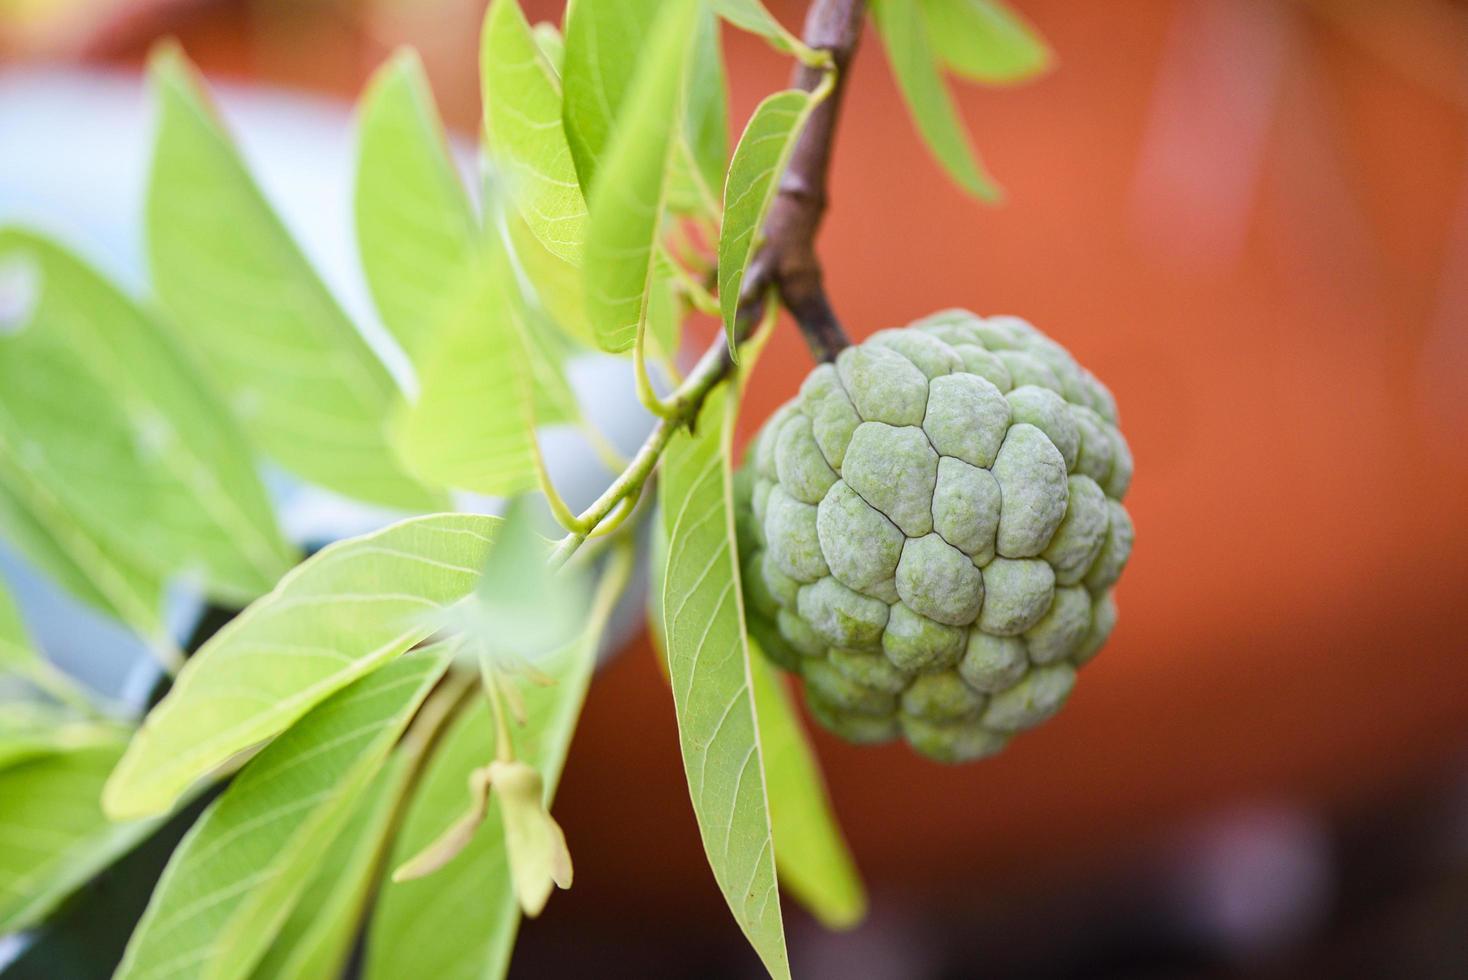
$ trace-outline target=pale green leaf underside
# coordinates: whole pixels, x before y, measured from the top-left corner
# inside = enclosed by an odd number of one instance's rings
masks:
[[[592,213],[587,232],[585,261],[587,309],[602,349],[615,352],[630,349],[642,328],[665,209],[671,155],[679,127],[681,101],[698,8],[695,3],[679,0],[665,5],[654,30],[597,174],[590,198]]]
[[[719,388],[704,404],[693,436],[684,432],[674,437],[664,458],[660,500],[670,537],[663,603],[668,663],[686,775],[709,865],[738,923],[773,977],[790,976],[776,880],[775,860],[761,746],[757,732],[734,538],[729,465],[733,410],[727,388]]]
[[[334,544],[297,567],[272,591],[223,628],[187,662],[166,698],[149,714],[107,787],[107,811],[121,817],[164,813],[190,785],[238,753],[280,733],[325,698],[432,634],[444,610],[474,590],[499,519],[474,515],[444,514],[406,520],[377,532]]]
[[[242,605],[267,590],[296,561],[293,551],[282,539],[245,438],[214,391],[200,381],[196,367],[161,326],[107,281],[58,245],[19,230],[0,230],[0,261],[21,260],[36,271],[37,301],[18,334],[0,341],[0,441],[10,447],[35,481],[44,484],[87,534],[160,578],[181,577],[197,582],[212,596]]]
[[[0,441],[0,535],[24,557],[79,600],[126,623],[157,644],[165,642],[161,615],[162,579],[112,552],[107,545],[87,533],[51,490],[32,477],[4,444]]]
[[[775,844],[775,855],[780,881],[819,921],[831,928],[851,928],[866,914],[866,893],[827,796],[821,770],[781,677],[756,649],[751,653],[750,664]]]
[[[180,326],[179,335],[198,352],[259,449],[302,477],[349,496],[401,509],[433,509],[442,500],[401,472],[386,440],[385,417],[397,394],[391,377],[326,288],[252,180],[213,113],[191,68],[178,50],[165,47],[152,59],[150,72],[160,114],[147,196],[147,246],[154,287]]]
[[[735,350],[734,331],[741,286],[761,228],[778,188],[779,179],[813,105],[811,94],[798,90],[788,90],[768,96],[757,107],[736,147],[724,188],[724,216],[718,251],[719,298],[731,353]]]
[[[126,823],[110,823],[99,806],[102,788],[124,745],[119,738],[110,745],[45,755],[0,770],[0,889],[0,936],[29,927],[46,915],[57,903],[149,833],[157,822],[150,820]]]
[[[533,377],[518,303],[505,274],[492,266],[503,262],[501,254],[485,255],[482,273],[460,284],[421,366],[419,399],[404,408],[392,428],[396,448],[410,471],[437,484],[494,496],[509,496],[538,487],[537,447],[534,424]]]
[[[1053,52],[1035,29],[1007,5],[993,0],[917,0],[934,47],[942,61],[955,72],[969,79],[990,84],[1017,82],[1033,77],[1049,69],[1053,62]]]
[[[613,134],[613,129],[638,67],[647,57],[644,46],[659,9],[659,0],[579,0],[571,5],[567,16],[563,72],[563,126],[582,188],[589,190],[594,187],[596,172]]]
[[[367,980],[388,980],[416,976],[447,980],[483,980],[505,976],[520,914],[510,878],[498,805],[492,802],[487,817],[465,849],[446,866],[427,877],[383,885],[368,937],[366,972]],[[469,772],[494,759],[496,737],[486,704],[482,699],[457,719],[429,763],[408,808],[388,866],[397,867],[424,849],[467,809]],[[527,723],[513,732],[517,757],[537,767],[545,781],[547,800],[553,798],[588,685],[603,622],[595,616],[587,633],[556,656],[536,665],[557,680],[551,686],[524,686]]]
[[[587,209],[562,122],[561,86],[555,69],[542,53],[516,0],[493,0],[485,18],[480,59],[485,131],[493,157],[504,167],[510,186],[510,195],[530,229],[552,254],[574,264],[579,263],[586,233]]]
[[[368,896],[381,876],[388,835],[396,808],[413,772],[415,757],[401,745],[353,805],[351,814],[325,853],[252,976],[257,980],[311,980],[339,976],[350,952]]]
[[[911,3],[874,0],[872,7],[890,64],[911,116],[930,151],[962,189],[983,200],[997,200],[1001,193],[974,152],[952,97],[941,75],[938,58],[921,15]]]
[[[376,72],[361,100],[354,205],[357,241],[366,280],[383,321],[410,359],[416,362],[437,319],[447,291],[471,259],[479,231],[472,205],[454,164],[420,59],[411,49],[402,50]]]
[[[716,219],[720,212],[717,191],[723,181],[728,155],[728,95],[721,45],[719,20],[709,6],[700,4],[696,37],[688,71],[686,105],[679,146],[673,155],[668,207],[675,213],[696,214]]]
[[[167,980],[171,978],[226,980],[248,976],[301,894],[323,852],[349,817],[352,805],[382,763],[415,710],[448,666],[449,651],[437,647],[404,656],[341,690],[317,706],[254,759],[205,812],[173,854],[132,937],[116,975],[117,980]]]

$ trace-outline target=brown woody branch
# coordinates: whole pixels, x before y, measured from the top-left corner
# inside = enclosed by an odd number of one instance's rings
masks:
[[[772,288],[792,314],[815,359],[830,362],[849,342],[825,294],[820,264],[815,251],[815,239],[828,202],[828,173],[836,124],[851,61],[862,30],[865,0],[815,0],[808,12],[803,39],[807,46],[830,53],[836,74],[834,90],[811,113],[793,151],[764,227],[764,244],[752,262],[741,297],[741,312],[748,306],[756,318],[764,295]],[[793,85],[808,92],[818,87],[826,69],[800,64],[794,74]]]

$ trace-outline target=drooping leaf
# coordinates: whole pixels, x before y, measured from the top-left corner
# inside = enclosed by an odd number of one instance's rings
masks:
[[[434,633],[444,610],[473,591],[499,519],[474,515],[444,514],[406,520],[380,531],[331,545],[297,567],[272,591],[223,628],[188,661],[168,695],[153,709],[109,782],[105,798],[108,812],[120,818],[166,811],[189,785],[243,750],[278,735],[323,699]]]
[[[159,578],[195,578],[213,597],[242,604],[269,589],[296,559],[280,534],[245,439],[215,392],[200,381],[196,368],[162,327],[117,289],[66,250],[38,236],[12,229],[0,231],[0,260],[23,260],[36,270],[37,299],[19,332],[0,341],[0,438],[88,534]]]
[[[492,803],[476,834],[450,862],[428,877],[383,884],[368,936],[366,971],[367,980],[394,980],[405,975],[491,980],[505,975],[520,914],[511,879],[498,803]],[[621,589],[600,589],[585,632],[558,655],[536,666],[556,681],[548,686],[529,686],[523,692],[527,721],[513,730],[516,757],[534,766],[544,781],[548,801],[553,798],[590,678],[597,648],[609,614]],[[438,839],[467,809],[469,775],[495,757],[495,731],[486,702],[481,699],[455,721],[430,761],[409,804],[388,865],[397,868]],[[423,943],[425,934],[434,936],[433,943]]]
[[[763,37],[778,50],[790,54],[807,51],[802,42],[778,22],[760,0],[713,0],[713,6],[717,13],[730,23],[743,30]]]
[[[811,94],[798,90],[788,90],[768,96],[757,107],[736,147],[724,189],[724,217],[718,251],[719,299],[730,350],[735,353],[735,321],[743,279],[757,243],[757,238],[778,189],[779,180],[806,120],[815,104]]]
[[[401,745],[353,805],[351,815],[322,856],[319,865],[251,976],[259,980],[309,980],[339,976],[348,957],[367,900],[381,873],[391,822],[412,774],[415,757]]]
[[[937,53],[922,17],[913,4],[889,0],[873,0],[872,7],[890,64],[915,125],[931,152],[960,187],[977,198],[991,202],[1000,198],[1000,191],[975,154],[952,97],[942,77]]]
[[[446,297],[471,260],[480,231],[469,197],[453,162],[422,63],[414,50],[402,49],[376,72],[361,100],[354,205],[357,239],[366,280],[384,323],[414,362],[422,355]]]
[[[595,185],[596,172],[612,139],[613,130],[639,64],[645,61],[650,53],[645,47],[659,10],[659,0],[578,0],[569,7],[566,25],[563,82],[564,89],[563,124],[581,186],[589,193]]]
[[[542,53],[517,0],[493,0],[487,12],[482,36],[480,60],[485,131],[492,154],[505,170],[511,185],[509,195],[533,233],[552,254],[575,265],[580,262],[587,223],[586,205],[561,120],[562,108],[561,85],[556,71]]]
[[[79,600],[124,622],[148,638],[167,660],[177,657],[165,635],[161,611],[163,586],[160,578],[107,549],[106,545],[87,532],[47,487],[35,479],[7,447],[0,442],[0,535],[29,561]]]
[[[110,823],[99,805],[103,785],[125,744],[120,738],[107,745],[47,754],[0,769],[0,860],[0,935],[22,930],[39,921],[71,892],[149,833],[156,820]]]
[[[194,72],[177,48],[165,45],[150,61],[150,75],[160,111],[147,198],[147,247],[154,288],[180,325],[180,338],[197,351],[259,449],[304,478],[360,500],[409,510],[436,508],[443,500],[401,472],[387,442],[385,419],[397,393],[391,377],[326,288],[252,180],[212,110]]]
[[[448,667],[449,651],[437,647],[411,653],[352,683],[315,707],[242,770],[186,837],[170,861],[135,932],[116,975],[119,980],[181,976],[225,980],[248,976],[305,888],[321,854],[346,822],[353,804],[372,779],[416,709]]]
[[[956,73],[978,82],[997,84],[1022,81],[1043,73],[1053,65],[1053,53],[1042,37],[1024,18],[1007,5],[996,0],[918,0],[918,7],[926,23],[928,35],[943,62]]]
[[[732,396],[722,387],[708,397],[692,433],[675,435],[663,460],[660,501],[669,539],[663,606],[668,664],[687,780],[704,847],[717,882],[735,918],[770,973],[780,979],[790,975],[776,880],[775,860],[761,746],[757,728],[734,537],[731,478]]]
[[[643,326],[665,209],[671,156],[677,146],[681,103],[694,39],[698,4],[685,0],[665,4],[647,44],[633,84],[597,174],[590,197],[592,212],[588,228],[585,260],[587,308],[601,348],[615,352],[631,348]]]
[[[521,304],[504,268],[503,254],[488,247],[480,261],[482,273],[462,282],[426,354],[421,371],[419,397],[399,416],[393,430],[396,448],[411,472],[443,485],[495,496],[511,496],[538,486],[538,456],[533,379]]]
[[[581,270],[546,250],[517,212],[510,210],[506,215],[506,242],[517,266],[529,284],[535,300],[553,323],[569,337],[587,347],[595,347],[596,339],[585,310],[584,283]]]
[[[865,915],[866,899],[864,888],[831,806],[818,763],[782,679],[756,649],[750,656],[751,676],[774,835],[776,863],[780,881],[819,921],[831,928],[844,929],[854,926]]]

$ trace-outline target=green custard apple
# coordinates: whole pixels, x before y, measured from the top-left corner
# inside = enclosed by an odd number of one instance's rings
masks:
[[[961,762],[994,754],[1014,733],[1039,725],[1061,708],[1075,683],[1077,669],[1096,654],[1117,622],[1112,592],[1132,549],[1133,525],[1121,502],[1132,476],[1132,454],[1119,431],[1113,395],[1059,345],[1019,318],[944,311],[904,328],[883,330],[810,372],[797,395],[764,424],[738,477],[740,546],[749,628],[768,658],[801,675],[811,712],[825,727],[854,742],[871,743],[902,737],[918,752],[942,762]]]

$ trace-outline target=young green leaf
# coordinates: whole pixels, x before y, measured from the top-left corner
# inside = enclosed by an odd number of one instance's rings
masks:
[[[781,883],[828,928],[849,929],[862,919],[866,910],[866,896],[858,871],[840,830],[822,779],[820,768],[783,681],[757,649],[750,656],[751,675],[774,834],[776,863]]]
[[[492,0],[484,22],[480,58],[485,130],[491,151],[504,168],[511,183],[510,195],[533,233],[551,253],[568,262],[579,263],[586,232],[586,205],[562,124],[561,80],[538,46],[517,0]]]
[[[179,335],[199,353],[258,447],[292,472],[338,492],[373,503],[410,510],[438,507],[444,499],[407,477],[398,466],[386,439],[385,416],[397,393],[391,377],[331,295],[255,185],[211,109],[198,78],[176,46],[158,49],[149,65],[159,116],[147,198],[147,245],[154,288],[182,327]]]
[[[669,209],[676,213],[695,214],[717,219],[720,212],[717,191],[723,181],[728,155],[728,98],[718,19],[708,5],[700,3],[694,50],[690,60],[683,128],[674,156],[669,195]]]
[[[439,317],[446,295],[471,260],[480,231],[469,197],[453,162],[422,63],[412,49],[402,49],[375,73],[361,101],[354,200],[357,239],[365,277],[382,320],[411,359],[418,360]]]
[[[365,975],[370,980],[391,980],[406,976],[499,978],[505,974],[520,914],[510,875],[499,805],[492,804],[474,836],[450,862],[429,877],[385,884],[374,913],[368,940]],[[625,582],[626,566],[604,578],[585,632],[557,655],[536,665],[556,683],[524,689],[525,724],[513,731],[516,757],[534,766],[544,780],[547,804],[553,797],[582,706],[605,622]],[[441,838],[445,830],[461,817],[469,801],[466,790],[470,774],[495,758],[495,733],[487,702],[481,699],[459,716],[432,757],[409,804],[388,865],[396,869]]]
[[[163,586],[160,577],[107,550],[106,545],[85,530],[50,489],[32,477],[11,448],[0,442],[0,535],[22,555],[82,602],[118,618],[149,639],[165,664],[182,659],[166,638],[161,611]]]
[[[612,139],[614,127],[638,67],[649,56],[645,46],[658,13],[659,0],[576,0],[568,9],[565,38],[563,125],[581,187],[590,193],[602,157]]]
[[[873,0],[872,8],[891,66],[911,115],[928,148],[963,190],[983,200],[997,201],[1001,193],[974,153],[955,105],[941,75],[938,57],[920,13],[912,4],[890,0]]]
[[[724,189],[724,219],[718,249],[719,298],[730,352],[736,354],[735,321],[744,276],[756,245],[756,240],[778,188],[779,179],[815,102],[812,94],[799,90],[788,90],[768,96],[757,107],[736,147]]]
[[[38,297],[20,332],[0,340],[0,440],[16,448],[33,478],[44,484],[89,534],[158,577],[195,576],[211,596],[242,605],[267,590],[296,560],[281,536],[246,441],[217,395],[199,380],[196,368],[162,327],[120,291],[64,249],[40,237],[17,230],[0,230],[0,261],[20,259],[36,270]]]
[[[422,365],[419,398],[399,416],[393,428],[395,445],[409,470],[434,483],[495,496],[515,495],[537,487],[539,470],[533,379],[521,304],[503,266],[503,255],[491,247],[481,259],[482,273],[463,283],[448,308],[448,317],[436,332]]]
[[[517,212],[510,208],[505,215],[505,241],[517,267],[529,285],[534,300],[561,331],[577,343],[593,349],[596,345],[596,339],[585,310],[583,275],[581,270],[546,250]]]
[[[537,22],[532,28],[534,39],[542,55],[559,78],[564,62],[564,41],[558,26],[548,22]]]
[[[381,876],[383,855],[394,815],[413,774],[415,758],[400,745],[353,806],[350,817],[329,846],[270,947],[253,972],[254,980],[304,980],[340,976],[369,896]]]
[[[1042,37],[1024,18],[1007,5],[996,0],[918,0],[918,6],[935,49],[944,63],[958,74],[981,83],[996,84],[1019,82],[1047,72],[1054,62],[1053,53]]]
[[[330,545],[288,574],[276,588],[223,628],[189,660],[167,696],[149,715],[108,784],[104,800],[108,812],[119,818],[167,811],[188,786],[241,751],[278,735],[328,696],[434,633],[444,610],[474,590],[499,519],[484,516],[445,514],[407,520],[374,533]]]
[[[777,49],[785,53],[799,56],[804,54],[803,60],[810,57],[810,53],[803,43],[777,21],[760,0],[713,0],[713,7],[718,14],[730,23],[743,30],[763,37]]]
[[[172,976],[228,980],[248,976],[306,886],[320,856],[350,815],[352,805],[378,770],[414,712],[444,672],[451,658],[447,649],[434,647],[399,658],[324,700],[255,758],[201,817],[172,856],[135,931],[115,976],[120,980]]]
[[[142,839],[157,825],[154,819],[114,824],[103,813],[99,802],[103,784],[122,751],[124,742],[118,737],[106,745],[44,755],[0,769],[0,844],[0,935],[17,932],[37,923],[70,893]]]
[[[671,154],[678,144],[679,122],[699,6],[690,0],[675,0],[664,5],[645,52],[593,185],[584,266],[587,277],[587,307],[602,349],[615,352],[631,348],[643,327],[665,209]]]
[[[694,810],[710,865],[737,922],[773,977],[789,978],[789,966],[776,883],[774,852],[761,747],[752,690],[733,522],[730,460],[734,398],[725,386],[708,397],[692,433],[675,435],[664,459],[659,499],[669,538],[663,605],[668,662],[685,768]]]

